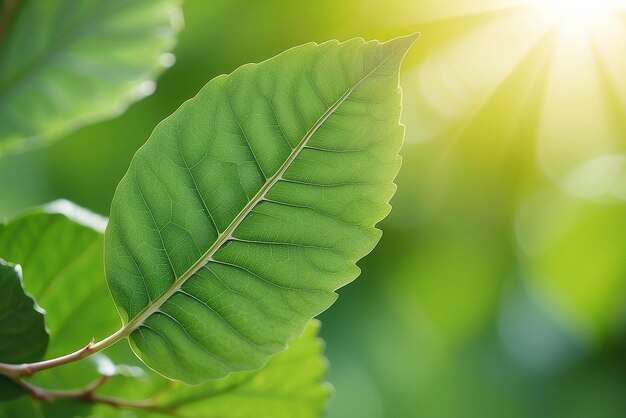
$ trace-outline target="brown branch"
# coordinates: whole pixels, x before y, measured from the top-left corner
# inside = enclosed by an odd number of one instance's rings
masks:
[[[110,376],[102,376],[91,383],[84,388],[72,390],[49,390],[39,387],[28,382],[23,379],[19,378],[14,381],[16,382],[30,393],[32,397],[38,400],[50,402],[55,399],[86,399],[90,398],[94,395],[94,391],[108,380]]]
[[[109,397],[96,394],[92,394],[87,400],[94,403],[101,403],[106,404],[117,407],[122,407],[144,409],[148,409],[158,411],[162,410],[156,403],[153,399],[137,400],[119,398],[113,397]]]
[[[171,408],[160,407],[155,397],[141,400],[126,399],[106,396],[95,393],[96,390],[111,378],[108,376],[102,376],[83,388],[72,390],[48,390],[32,384],[21,378],[16,379],[15,382],[28,391],[32,398],[40,401],[51,402],[57,399],[72,399],[85,402],[106,404],[116,407],[122,407],[144,409],[148,409],[165,413],[172,412]]]

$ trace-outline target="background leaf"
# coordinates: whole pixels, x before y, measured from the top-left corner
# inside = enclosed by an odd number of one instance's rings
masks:
[[[53,0],[49,1],[23,0],[10,16],[0,47],[0,155],[10,149],[23,149],[91,122],[119,114],[131,103],[151,93],[154,89],[154,78],[165,68],[173,63],[173,56],[169,54],[182,21],[178,0],[144,0],[129,2],[121,0],[94,0],[79,2],[68,0]]]
[[[105,219],[62,200],[48,206],[47,211],[64,213],[47,213],[37,209],[6,224],[0,224],[0,256],[21,263],[24,267],[24,285],[46,311],[46,323],[51,332],[50,341],[45,357],[51,358],[67,354],[85,345],[93,338],[104,338],[119,327],[119,321],[114,312],[107,292],[103,275],[102,256],[103,250],[102,233],[105,223]],[[87,360],[39,373],[32,378],[33,383],[49,388],[72,389],[88,384],[98,376],[97,365],[91,361]]]
[[[0,362],[14,364],[37,361],[41,359],[45,352],[48,345],[49,337],[44,321],[44,312],[29,295],[25,293],[22,283],[22,273],[20,265],[9,264],[0,258]],[[24,394],[23,390],[7,378],[0,376],[0,400],[12,399]]]
[[[353,280],[360,273],[355,263],[372,250],[382,233],[374,226],[390,212],[388,202],[395,190],[393,180],[399,170],[403,128],[399,123],[401,108],[398,78],[400,62],[417,36],[413,35],[382,43],[357,39],[343,43],[305,44],[257,65],[244,65],[228,76],[217,77],[157,128],[134,158],[113,199],[110,221],[105,236],[105,263],[108,282],[134,351],[148,366],[170,378],[197,383],[235,371],[258,368],[302,331],[309,319],[328,308],[336,298],[335,290]]]
[[[41,411],[40,404],[33,402],[31,398],[23,397],[15,401],[0,403],[0,417],[5,418],[46,418]]]
[[[190,386],[180,382],[171,382],[153,372],[149,372],[148,376],[141,379],[134,379],[121,376],[114,379],[102,388],[100,392],[120,396],[133,396],[141,392],[143,397],[158,397],[158,407],[151,411],[133,410],[141,417],[161,417],[170,416],[190,418],[245,418],[253,416],[260,418],[316,418],[324,415],[331,391],[331,386],[324,382],[327,364],[323,356],[323,342],[317,336],[320,326],[318,321],[313,320],[308,325],[303,335],[291,341],[288,349],[273,356],[263,368],[257,371],[239,372],[234,373],[225,378],[207,382],[198,386]],[[119,410],[106,405],[98,405],[94,410],[94,416],[118,416]],[[153,382],[159,382],[161,386],[148,392],[142,387],[147,379]],[[126,354],[134,357],[129,349]]]

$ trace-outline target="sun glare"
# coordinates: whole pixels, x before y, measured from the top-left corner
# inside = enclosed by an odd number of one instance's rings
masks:
[[[551,24],[558,24],[562,29],[580,32],[584,32],[601,27],[619,8],[617,0],[533,0],[534,6],[541,17]]]

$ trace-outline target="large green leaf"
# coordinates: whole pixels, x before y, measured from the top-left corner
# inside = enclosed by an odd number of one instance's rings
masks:
[[[167,389],[167,393],[160,398],[159,409],[171,411],[177,403],[177,411],[186,415],[206,417],[218,411],[239,411],[237,416],[246,416],[246,411],[257,411],[257,417],[321,416],[329,394],[328,386],[323,382],[326,368],[321,340],[315,338],[320,324],[312,322],[303,337],[290,343],[290,348],[272,359],[266,368],[259,371],[235,373],[222,380],[208,382],[201,386],[194,387],[172,382],[149,370],[134,355],[125,341],[107,349],[105,357],[101,352],[85,360],[37,373],[32,382],[49,389],[76,389],[96,379],[101,373],[118,374],[97,392],[110,396],[128,399],[140,399],[151,398]],[[28,262],[26,285],[48,310],[47,320],[50,325],[51,343],[47,357],[65,354],[83,345],[93,337],[101,338],[119,328],[119,319],[108,293],[103,275],[102,251],[104,219],[63,200],[47,206],[44,211],[37,210],[0,226],[0,253]],[[91,416],[89,404],[78,401],[55,402],[51,404],[22,400],[0,404],[0,417],[67,416]],[[100,404],[94,412],[98,416],[119,416],[119,409]]]
[[[40,360],[44,354],[48,345],[49,337],[44,321],[44,312],[28,294],[26,294],[22,283],[22,272],[20,266],[11,264],[0,259],[0,362],[15,364]],[[0,377],[0,400],[12,399],[24,394],[23,390],[5,377]]]
[[[182,20],[178,0],[90,0],[86,1],[64,0],[22,0],[12,16],[0,48],[0,154],[9,149],[23,149],[43,140],[49,139],[85,124],[121,113],[131,102],[143,97],[153,89],[153,79],[172,62],[171,55],[166,55],[173,45]]]
[[[382,233],[374,226],[388,214],[395,187],[393,180],[399,170],[403,128],[399,123],[402,99],[397,77],[401,60],[417,36],[413,35],[382,43],[357,39],[342,43],[333,41],[318,45],[310,42],[259,64],[244,65],[229,75],[216,78],[157,127],[145,145],[137,152],[113,199],[110,221],[105,236],[105,264],[108,283],[134,351],[147,365],[166,376],[195,384],[233,371],[258,368],[302,331],[309,319],[328,308],[337,297],[335,290],[356,278],[360,271],[354,263],[373,249]]]

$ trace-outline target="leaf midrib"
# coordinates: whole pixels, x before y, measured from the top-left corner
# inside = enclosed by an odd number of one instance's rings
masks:
[[[287,159],[275,173],[266,182],[223,232],[219,234],[216,240],[204,254],[160,296],[146,306],[143,310],[120,329],[115,335],[127,336],[142,325],[145,320],[159,310],[161,306],[181,288],[183,284],[205,265],[212,260],[213,255],[228,241],[232,238],[232,234],[257,204],[263,201],[268,191],[281,179],[283,175],[307,144],[312,137],[323,124],[352,93],[366,80],[387,62],[394,53],[393,49],[385,58],[351,87],[323,114],[292,151]]]

